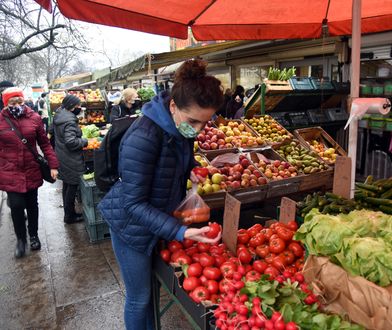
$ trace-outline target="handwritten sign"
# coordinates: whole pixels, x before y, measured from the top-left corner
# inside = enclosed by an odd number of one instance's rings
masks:
[[[352,162],[350,157],[340,156],[336,158],[334,174],[333,191],[334,194],[339,195],[345,198],[350,199],[351,184],[351,170]]]
[[[296,212],[296,202],[290,198],[284,197],[281,200],[280,210],[279,221],[286,224],[291,220],[295,220]]]
[[[230,250],[234,253],[236,253],[237,239],[237,235],[239,223],[241,204],[242,203],[228,193],[226,193],[224,214],[223,221],[223,226],[222,239],[228,248]]]

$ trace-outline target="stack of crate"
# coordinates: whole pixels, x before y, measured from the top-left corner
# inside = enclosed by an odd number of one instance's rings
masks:
[[[81,178],[80,188],[83,210],[83,214],[85,221],[85,226],[90,238],[90,242],[94,242],[109,238],[110,238],[110,234],[108,226],[102,217],[97,207],[98,204],[105,194],[98,189],[95,183],[94,179],[86,180]]]

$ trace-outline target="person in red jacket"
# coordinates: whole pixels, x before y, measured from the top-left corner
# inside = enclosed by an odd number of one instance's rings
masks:
[[[48,162],[51,169],[51,175],[55,180],[57,177],[57,170],[59,163],[46,135],[40,115],[25,105],[23,91],[17,87],[13,87],[5,90],[2,94],[2,99],[5,106],[0,113],[0,190],[7,192],[9,203],[11,210],[11,215],[17,240],[15,255],[18,258],[24,256],[26,247],[26,227],[24,213],[26,208],[28,221],[28,228],[31,250],[39,250],[41,245],[38,235],[38,203],[37,199],[38,189],[43,183],[40,167],[33,155],[12,129],[6,118],[13,123],[13,124],[27,140],[28,143],[37,151],[36,145],[38,144]]]

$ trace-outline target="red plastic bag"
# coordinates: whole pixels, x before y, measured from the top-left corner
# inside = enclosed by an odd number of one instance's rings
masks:
[[[173,213],[174,217],[175,217],[181,220],[183,224],[188,225],[194,223],[207,222],[210,218],[210,209],[204,201],[197,192],[197,185],[194,184],[192,189],[190,192]]]

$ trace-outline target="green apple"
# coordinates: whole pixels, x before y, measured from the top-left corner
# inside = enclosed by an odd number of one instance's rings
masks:
[[[211,178],[211,180],[213,184],[217,184],[219,185],[221,183],[222,179],[222,175],[219,173],[215,173]]]
[[[213,192],[213,188],[211,184],[207,183],[208,184],[204,184],[203,189],[204,193],[208,194]]]
[[[187,189],[191,189],[192,187],[192,182],[189,178],[187,181]]]
[[[218,184],[214,184],[216,183],[212,184],[213,191],[216,192],[220,191],[221,189],[220,185]]]
[[[197,192],[199,195],[203,195],[204,193],[203,187],[200,185],[199,184],[197,188]]]

